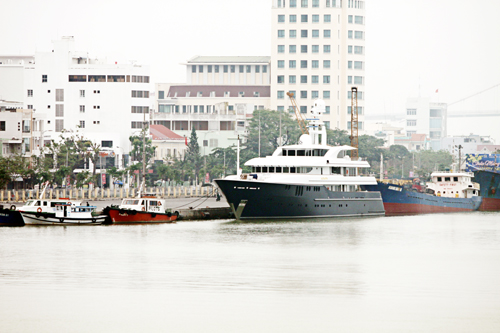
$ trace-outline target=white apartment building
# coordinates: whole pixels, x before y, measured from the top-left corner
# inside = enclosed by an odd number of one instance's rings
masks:
[[[270,56],[196,56],[191,59],[185,64],[186,68],[187,85],[270,85],[270,74],[269,70],[270,60]]]
[[[155,125],[162,125],[180,135],[189,138],[193,127],[197,132],[201,155],[209,155],[214,148],[234,145],[239,134],[242,140],[254,109],[270,109],[270,75],[269,71],[270,57],[257,57],[247,56],[233,57],[223,56],[219,57],[197,56],[185,63],[187,84],[156,84],[157,103],[151,117],[151,123]]]
[[[315,99],[322,98],[326,104],[326,112],[321,118],[329,128],[350,129],[351,87],[358,87],[358,97],[359,131],[363,130],[365,86],[365,1],[351,0],[272,0],[272,12],[271,85],[271,109],[287,110],[292,106],[286,92],[293,92],[302,113],[306,113]]]
[[[405,129],[407,136],[411,137],[414,134],[425,134],[430,140],[430,149],[437,150],[441,149],[441,139],[447,136],[447,103],[431,103],[429,98],[418,98],[411,98],[407,100],[406,107],[406,120]]]
[[[111,152],[108,156],[115,156],[113,165],[119,167],[123,165],[123,161],[128,159],[130,148],[129,136],[140,132],[145,117],[149,121],[150,97],[149,68],[134,64],[125,64],[109,63],[104,59],[91,58],[88,53],[74,51],[74,37],[64,37],[60,40],[53,41],[53,52],[38,52],[33,56],[19,57],[0,56],[0,95],[5,99],[20,101],[24,104],[24,108],[33,110],[33,119],[46,119],[40,123],[34,123],[32,129],[35,140],[33,153],[38,153],[37,148],[41,145],[40,138],[57,140],[64,131],[77,132]]]

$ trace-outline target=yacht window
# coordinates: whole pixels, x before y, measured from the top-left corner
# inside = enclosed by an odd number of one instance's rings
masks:
[[[312,151],[310,150],[306,150],[306,156],[312,156]]]
[[[437,177],[437,181],[440,182],[442,181],[442,177]]]
[[[341,174],[341,168],[339,167],[331,167],[331,173],[334,174]]]
[[[287,150],[283,149],[282,151],[282,155],[285,156],[287,156]]]
[[[257,165],[256,169],[255,173],[256,172],[260,173],[261,172],[261,168],[262,167],[258,166]]]
[[[144,203],[144,200],[142,200],[141,205],[144,205],[145,201]]]
[[[44,201],[43,204],[43,206],[47,206],[47,201]]]
[[[289,150],[288,152],[288,156],[295,156],[295,150]]]
[[[139,202],[139,200],[126,200],[122,203],[125,205],[137,205]]]
[[[157,201],[151,201],[148,203],[152,206],[157,206]]]
[[[294,167],[290,167],[290,173],[296,173],[296,168]]]
[[[311,172],[313,168],[311,167],[302,167],[301,170],[302,168],[302,173],[307,173]]]
[[[262,167],[262,171],[263,173],[267,173],[268,171],[268,167]]]
[[[283,173],[289,173],[290,171],[289,172],[289,167],[283,167]]]
[[[305,156],[305,150],[297,150],[297,156]]]
[[[41,202],[39,201],[37,201],[35,205],[36,206],[41,206]]]
[[[275,172],[275,168],[273,167],[269,167],[269,171],[270,173],[274,173]]]
[[[282,167],[276,167],[276,173],[281,173],[282,171]]]
[[[458,177],[454,177],[454,181],[457,182],[458,182]]]
[[[448,182],[452,179],[449,177],[445,177],[445,181]]]

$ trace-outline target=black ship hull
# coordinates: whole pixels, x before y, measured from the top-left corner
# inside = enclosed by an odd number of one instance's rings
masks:
[[[284,218],[339,217],[383,216],[385,212],[380,192],[335,192],[328,190],[325,186],[293,185],[241,180],[219,179],[215,181],[225,196],[237,219],[269,219]]]

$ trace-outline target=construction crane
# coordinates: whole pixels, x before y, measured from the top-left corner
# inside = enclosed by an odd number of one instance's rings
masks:
[[[351,87],[351,134],[350,138],[352,147],[357,148],[351,151],[351,157],[353,160],[357,160],[359,156],[358,151],[359,144],[358,139],[358,122],[357,91],[357,87]]]
[[[286,92],[287,96],[289,96],[291,103],[293,108],[302,134],[309,134],[305,121],[305,120],[298,107],[294,98],[294,94],[290,92]]]

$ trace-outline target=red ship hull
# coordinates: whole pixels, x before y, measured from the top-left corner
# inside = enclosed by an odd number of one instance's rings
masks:
[[[386,216],[408,215],[417,214],[442,213],[455,212],[463,212],[474,211],[474,209],[459,208],[455,207],[450,207],[436,206],[420,204],[400,203],[391,203],[385,202],[384,205]]]
[[[178,212],[172,213],[165,213],[145,212],[133,210],[127,210],[116,208],[110,208],[108,213],[112,222],[117,224],[122,223],[122,224],[129,223],[173,223],[177,220],[178,216]]]
[[[500,199],[495,198],[491,198],[483,197],[482,203],[480,207],[479,206],[479,211],[500,211]]]

